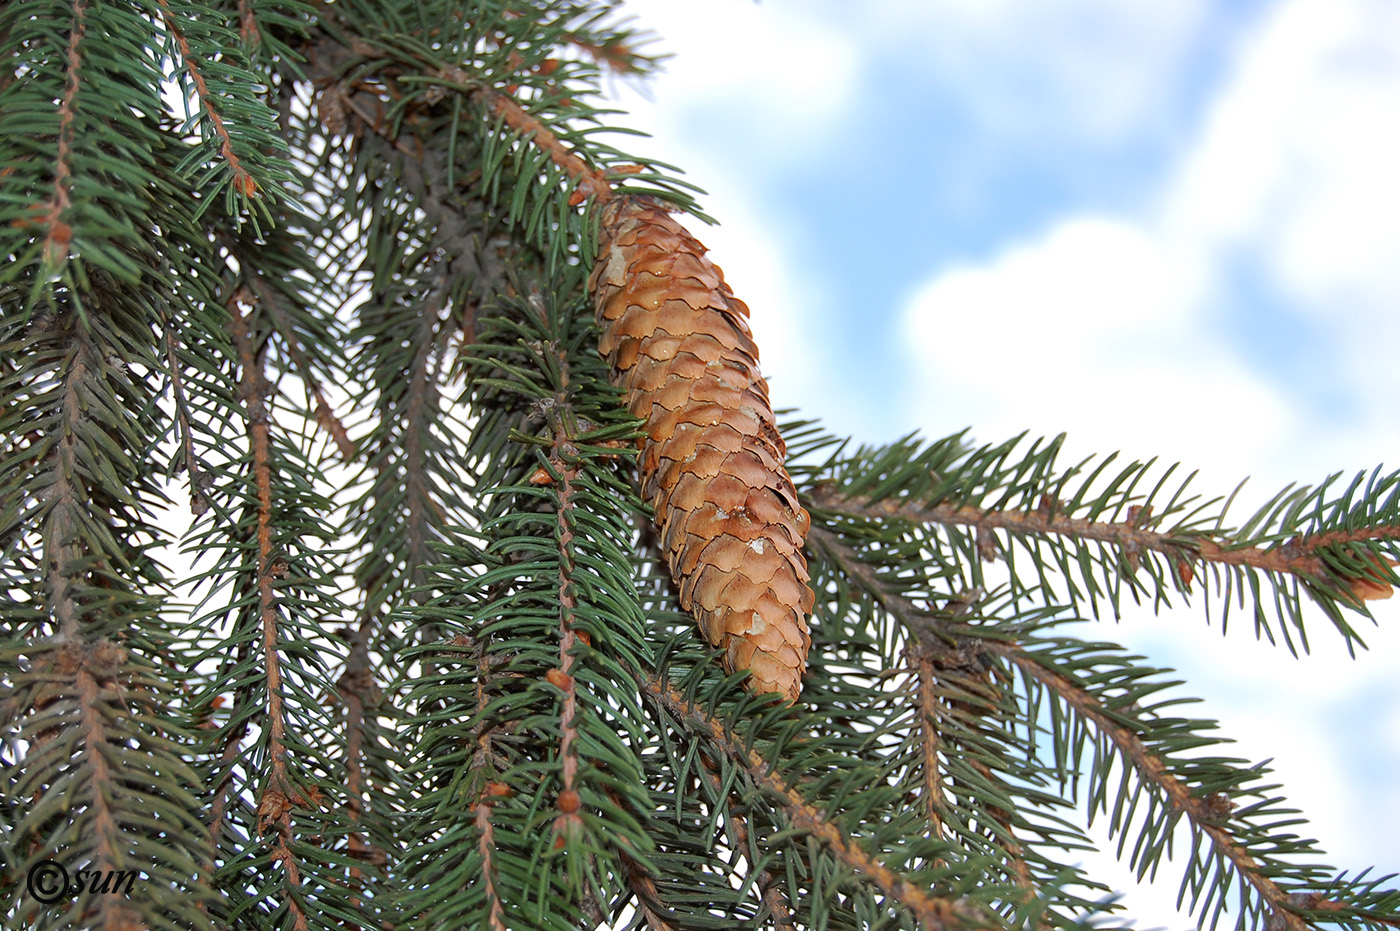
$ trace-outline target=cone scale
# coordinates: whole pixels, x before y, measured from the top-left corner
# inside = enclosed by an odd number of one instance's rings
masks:
[[[657,201],[619,197],[602,206],[598,258],[588,282],[602,334],[599,347],[633,414],[646,421],[641,454],[642,494],[653,507],[663,549],[684,609],[694,615],[707,641],[723,648],[727,670],[750,670],[749,686],[757,693],[777,691],[789,700],[797,699],[811,641],[806,620],[815,602],[802,549],[810,520],[783,465],[786,448],[775,421],[743,302],[735,297],[704,249]]]

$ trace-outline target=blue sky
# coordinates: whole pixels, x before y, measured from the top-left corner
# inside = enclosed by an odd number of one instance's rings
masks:
[[[1223,494],[1251,475],[1244,500],[1260,501],[1288,481],[1316,482],[1330,472],[1400,464],[1400,6],[1386,0],[1168,0],[907,0],[853,5],[830,2],[644,0],[626,5],[676,58],[644,89],[617,82],[621,121],[654,136],[624,145],[684,167],[721,227],[695,229],[749,306],[776,405],[795,407],[858,439],[879,443],[915,429],[936,437],[970,425],[980,440],[1068,430],[1071,451],[1162,457],[1201,469],[1200,490]],[[1400,598],[1377,604],[1371,652],[1351,661],[1317,618],[1314,655],[1299,661],[1240,630],[1223,639],[1195,610],[1129,615],[1108,635],[1178,669],[1249,758],[1269,758],[1336,866],[1400,871]],[[1127,894],[1141,927],[1191,927],[1173,908],[1175,882]]]

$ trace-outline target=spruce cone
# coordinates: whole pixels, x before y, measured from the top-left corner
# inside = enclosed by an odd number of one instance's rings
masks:
[[[724,648],[727,668],[751,670],[750,687],[758,693],[777,691],[792,700],[798,696],[810,642],[806,618],[814,602],[802,546],[810,520],[782,463],[787,448],[777,429],[749,327],[747,306],[734,296],[701,245],[657,203],[648,199],[619,198],[603,206],[598,259],[588,283],[603,332],[599,349],[612,366],[614,382],[627,389],[630,411],[646,420],[642,456],[642,494],[654,507],[658,531],[684,609],[693,613],[708,641]]]

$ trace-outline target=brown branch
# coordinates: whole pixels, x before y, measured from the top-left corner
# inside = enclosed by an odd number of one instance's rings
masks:
[[[1038,894],[1038,888],[1026,862],[1024,850],[1015,835],[1010,812],[995,805],[988,805],[987,811],[1001,829],[1001,833],[993,832],[995,841],[1005,854],[1012,878],[1026,895],[1026,902],[1033,901]],[[968,761],[982,778],[995,787],[1000,788],[1003,783],[984,762],[970,757]],[[1045,926],[1042,921],[1037,926]]]
[[[233,172],[234,190],[243,196],[253,196],[257,191],[257,184],[241,163],[234,150],[232,138],[214,104],[214,96],[209,89],[186,38],[177,25],[167,0],[156,0],[162,10],[162,18],[180,48],[182,59],[206,113],[220,141],[220,150]]]
[[[641,70],[635,63],[640,57],[625,43],[615,40],[600,46],[589,42],[577,34],[570,32],[563,35],[563,41],[581,50],[596,62],[619,74],[634,73]]]
[[[572,672],[575,662],[574,649],[582,637],[574,628],[574,612],[577,605],[573,582],[574,563],[573,552],[574,531],[570,514],[574,507],[573,499],[574,493],[573,481],[577,476],[577,469],[564,464],[558,457],[562,447],[569,445],[563,436],[556,435],[555,461],[559,463],[559,479],[557,513],[559,570],[560,666],[548,673],[549,682],[562,690],[560,755],[562,788],[556,800],[557,813],[553,827],[558,835],[557,845],[562,846],[565,838],[574,836],[584,826],[579,812],[580,800],[575,787],[579,765],[575,743],[577,739],[576,725],[578,710],[575,679]]]
[[[55,267],[67,256],[72,234],[71,226],[63,220],[63,214],[71,205],[67,183],[71,175],[70,159],[73,136],[74,106],[80,82],[79,71],[81,62],[79,46],[84,37],[86,8],[84,0],[73,0],[73,26],[70,32],[68,52],[68,81],[59,108],[59,129],[56,148],[53,193],[48,210],[42,221],[47,228],[44,250],[45,261]]]
[[[919,646],[910,649],[917,676],[925,785],[923,792],[925,811],[935,837],[941,836],[944,824],[943,815],[947,808],[943,775],[937,757],[942,740],[939,728],[941,720],[953,712],[938,693],[940,647]],[[1039,891],[1025,858],[1025,852],[1014,833],[1011,812],[995,805],[987,805],[987,814],[999,825],[1000,831],[991,830],[992,838],[1005,855],[1008,875],[1027,895],[1026,901],[1034,900]],[[999,789],[1004,785],[990,767],[970,755],[966,760],[989,785]],[[958,653],[944,650],[949,662],[958,663]],[[981,718],[981,711],[968,707],[968,715]],[[955,744],[943,752],[957,754]],[[955,668],[950,678],[957,678]]]
[[[54,462],[49,511],[44,523],[43,546],[50,584],[49,597],[57,629],[55,641],[67,643],[76,642],[80,635],[80,614],[73,582],[73,562],[81,557],[81,547],[74,541],[77,531],[78,516],[83,510],[73,481],[78,474],[77,436],[81,435],[76,426],[86,410],[85,389],[91,362],[91,348],[81,339],[72,354],[69,369],[64,378],[63,394],[63,430],[54,445],[52,456]]]
[[[983,641],[983,649],[1003,658],[1056,694],[1085,719],[1090,721],[1116,745],[1141,776],[1160,788],[1173,808],[1189,817],[1196,827],[1209,837],[1217,852],[1231,862],[1244,880],[1248,882],[1283,921],[1279,931],[1307,931],[1308,923],[1291,910],[1290,895],[1279,888],[1228,830],[1214,823],[1216,817],[1210,799],[1194,796],[1186,783],[1168,770],[1166,763],[1157,755],[1130,729],[1113,718],[1096,698],[1072,679],[1039,663],[1018,645],[1002,641]]]
[[[624,882],[635,898],[650,931],[675,931],[674,926],[665,919],[661,910],[665,908],[655,881],[644,866],[632,857],[619,845],[613,845],[622,865]],[[590,922],[587,928],[594,928],[608,922],[592,893],[587,893],[584,900],[585,919]],[[619,792],[609,786],[605,786],[604,791],[615,806],[621,809],[630,809],[629,805]]]
[[[875,520],[893,518],[911,522],[968,526],[987,531],[999,529],[1014,533],[1046,536],[1057,535],[1112,544],[1128,550],[1149,550],[1162,553],[1173,559],[1200,561],[1295,575],[1325,582],[1333,577],[1317,551],[1338,544],[1400,540],[1400,524],[1332,531],[1305,536],[1274,548],[1241,547],[1224,537],[1213,539],[1198,533],[1180,534],[1162,533],[1144,529],[1134,522],[1103,522],[1069,517],[1046,510],[1022,511],[999,511],[966,505],[940,504],[926,507],[890,500],[876,502],[865,496],[846,497],[831,489],[816,489],[809,498],[817,508],[849,516]]]
[[[519,132],[544,153],[569,176],[578,182],[578,191],[585,196],[593,196],[598,204],[606,203],[612,196],[612,187],[603,174],[589,166],[583,158],[567,146],[540,121],[510,97],[492,88],[479,86],[462,69],[448,69],[442,76],[470,90],[471,97],[494,115],[500,117],[507,126]]]
[[[229,733],[220,756],[221,767],[226,773],[215,788],[210,821],[210,851],[206,875],[200,878],[207,883],[214,870],[214,861],[218,854],[218,844],[227,810],[228,794],[233,781],[232,766],[241,754],[240,741],[249,728],[245,721]]]
[[[791,823],[820,841],[846,866],[875,884],[888,897],[904,905],[931,931],[952,928],[997,928],[996,923],[980,915],[967,903],[936,896],[908,881],[850,840],[817,809],[786,783],[755,750],[748,749],[728,734],[725,728],[701,709],[688,701],[666,681],[654,677],[643,682],[643,690],[697,733],[704,735],[746,770],[754,780],[779,798]]]
[[[486,898],[489,903],[488,924],[489,931],[506,931],[502,901],[496,886],[494,858],[495,845],[494,840],[494,831],[491,820],[492,805],[484,799],[477,803],[475,821],[479,833],[478,851],[482,859],[482,881],[485,887]]]
[[[437,383],[428,370],[433,347],[433,322],[437,312],[424,309],[419,315],[419,345],[415,351],[404,413],[406,424],[404,431],[404,467],[405,499],[408,512],[406,526],[408,545],[408,567],[412,583],[422,582],[422,567],[435,558],[428,544],[428,516],[425,510],[425,502],[441,512],[430,498],[430,489],[425,481],[427,474],[426,452],[421,437],[427,429],[425,422],[428,407],[438,402]]]
[[[240,26],[240,37],[254,49],[261,43],[261,33],[251,3],[247,0],[238,0],[237,4]]]
[[[753,869],[757,865],[751,853],[751,837],[746,820],[731,809],[730,800],[721,796],[722,784],[714,769],[713,761],[701,754],[701,773],[714,796],[725,806],[726,821],[734,832],[734,844]],[[771,871],[764,869],[756,874],[756,887],[760,896],[760,900],[770,913],[777,931],[795,931],[788,900]]]
[[[292,806],[304,801],[292,786],[286,767],[285,725],[278,640],[278,623],[274,575],[285,570],[275,565],[271,534],[272,498],[270,418],[263,399],[267,388],[260,356],[256,352],[236,295],[229,303],[234,340],[240,361],[240,392],[246,407],[258,504],[256,530],[258,595],[263,629],[263,650],[268,696],[270,773],[259,797],[258,813],[260,830],[273,823],[277,825],[272,859],[283,863],[291,887],[301,886],[299,870],[290,849]],[[286,900],[296,931],[307,928],[306,917],[294,895]]]
[[[634,894],[650,931],[674,931],[674,926],[666,921],[658,909],[659,895],[655,882],[639,863],[624,852],[618,851],[623,866],[625,881]]]
[[[355,457],[356,448],[343,423],[326,400],[319,383],[315,377],[298,340],[283,311],[279,299],[264,283],[260,274],[252,271],[253,264],[241,260],[242,267],[249,270],[247,280],[260,305],[266,308],[278,332],[282,337],[290,357],[316,402],[316,419],[319,425],[328,431],[335,441],[343,459],[349,461]],[[236,246],[229,242],[230,251],[237,252]]]
[[[365,840],[359,828],[363,816],[364,752],[366,718],[365,705],[372,699],[375,689],[368,648],[369,631],[368,618],[354,634],[345,670],[337,682],[338,697],[345,710],[346,742],[345,758],[346,776],[346,798],[345,809],[352,828],[347,835],[347,851],[355,860],[381,864],[387,862],[386,856]],[[349,870],[350,885],[359,889],[363,880],[363,874],[358,865]],[[357,906],[360,902],[356,897],[353,901]]]
[[[114,676],[126,660],[126,651],[109,640],[103,639],[80,651],[71,646],[67,650],[81,655],[73,657],[79,664],[74,675],[80,709],[84,751],[83,755],[91,769],[92,795],[96,849],[93,860],[93,869],[103,872],[115,870],[121,866],[121,853],[113,844],[122,831],[106,794],[118,780],[114,777],[103,749],[110,744],[104,721],[110,710],[105,712],[96,672]],[[98,907],[104,918],[99,926],[112,931],[132,927],[130,910],[124,900],[102,895]]]
[[[488,903],[488,928],[492,931],[505,931],[504,908],[496,882],[494,829],[491,820],[493,799],[507,797],[513,792],[507,785],[486,778],[478,790],[474,804],[476,826],[478,830],[478,852],[482,859],[481,875]],[[484,713],[490,699],[488,693],[492,665],[484,641],[478,642],[466,635],[458,634],[453,641],[456,646],[475,647],[477,670],[475,682],[476,712],[477,722],[472,729],[477,748],[469,765],[469,770],[491,767],[491,775],[495,774],[494,754],[492,746],[492,728],[484,726]]]
[[[208,855],[205,872],[200,878],[201,884],[209,888],[219,850],[219,842],[226,816],[229,794],[233,781],[233,766],[241,753],[241,741],[249,729],[249,722],[246,718],[226,733],[220,757],[222,776],[214,788],[210,822]],[[245,661],[252,648],[252,642],[242,638],[232,663],[226,661],[220,670],[220,679],[224,678],[230,667],[235,667]],[[252,693],[253,687],[250,681],[245,680],[234,692],[232,708],[242,707]],[[202,912],[206,910],[208,904],[202,900],[198,905]],[[245,583],[239,597],[249,594]]]
[[[944,830],[943,813],[947,807],[941,768],[938,759],[941,738],[938,727],[941,702],[934,689],[935,679],[932,656],[924,653],[918,657],[918,688],[924,785],[921,792],[926,816],[933,837],[942,838]]]

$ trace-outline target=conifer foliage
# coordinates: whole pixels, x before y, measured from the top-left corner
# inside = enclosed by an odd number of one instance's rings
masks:
[[[1108,822],[1118,853],[1142,875],[1173,883],[1205,927],[1378,929],[1400,926],[1395,881],[1329,867],[1264,766],[1231,757],[1210,720],[1184,716],[1170,674],[1112,644],[1062,634],[1067,620],[1115,615],[1124,599],[1155,604],[1201,599],[1291,650],[1303,645],[1306,601],[1353,644],[1368,600],[1390,595],[1400,548],[1400,473],[1288,489],[1240,524],[1156,463],[1060,463],[1058,440],[977,445],[965,435],[856,448],[807,421],[775,424],[741,308],[695,238],[706,219],[676,170],[614,149],[598,88],[606,75],[645,76],[657,62],[610,3],[593,0],[12,0],[0,7],[0,723],[0,910],[8,927],[113,929],[1042,928],[1122,921],[1097,880],[1070,866],[1088,844],[1080,809]],[[135,873],[129,891],[34,881],[55,864],[72,875]],[[171,499],[194,512],[188,534],[169,529]],[[174,546],[194,560],[191,571],[168,569]]]

